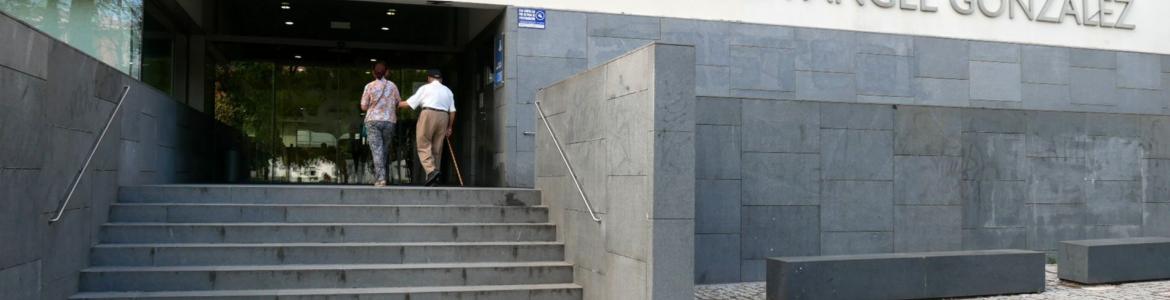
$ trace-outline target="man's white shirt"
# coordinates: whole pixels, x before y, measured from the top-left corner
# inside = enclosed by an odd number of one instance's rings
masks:
[[[408,99],[406,101],[412,109],[418,109],[420,105],[423,107],[452,112],[456,112],[452,91],[438,81],[434,81],[419,88],[417,92]]]

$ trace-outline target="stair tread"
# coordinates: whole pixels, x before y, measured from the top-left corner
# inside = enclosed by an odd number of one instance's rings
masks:
[[[296,265],[223,265],[201,266],[113,266],[91,267],[82,270],[83,273],[112,272],[188,272],[211,271],[285,271],[308,270],[377,270],[381,269],[390,270],[415,269],[469,268],[499,268],[522,267],[572,267],[570,263],[562,261],[539,261],[535,262],[486,262],[464,263],[421,263],[399,264],[328,264]]]
[[[458,286],[442,286],[359,288],[290,289],[242,290],[174,291],[150,292],[85,292],[76,294],[70,299],[93,299],[114,298],[155,297],[161,298],[170,297],[216,297],[249,296],[298,296],[331,295],[376,294],[423,293],[458,292],[479,292],[502,291],[537,290],[582,289],[580,285],[569,283],[552,284],[500,285]]]
[[[178,202],[127,202],[123,203],[113,203],[112,206],[125,206],[148,207],[171,206],[194,207],[347,207],[370,208],[387,208],[391,207],[400,208],[502,208],[517,209],[540,208],[549,208],[543,205],[525,206],[491,205],[482,205],[478,204],[474,205],[438,204],[431,205],[421,204],[404,204],[400,205],[390,204],[340,204],[318,203],[241,203],[219,202],[196,203]]]
[[[410,247],[443,246],[525,246],[565,245],[563,242],[545,241],[522,241],[510,242],[504,241],[502,242],[403,242],[399,243],[389,242],[365,243],[359,242],[337,243],[141,243],[119,244],[96,244],[94,248],[248,248],[253,247],[258,248],[281,247],[391,247],[395,246]]]
[[[301,223],[279,222],[258,222],[250,223],[246,222],[230,223],[219,222],[199,223],[192,223],[188,222],[180,223],[156,222],[110,222],[102,225],[105,226],[230,226],[246,227],[265,226],[283,226],[294,227],[317,226],[395,226],[400,227],[423,226],[553,226],[554,224],[546,222],[531,223],[494,222],[474,223]]]
[[[305,185],[283,184],[279,185],[265,184],[158,184],[156,185],[136,185],[122,186],[123,189],[146,188],[221,188],[225,189],[244,188],[287,189],[300,189],[304,188],[317,189],[350,190],[383,190],[387,191],[404,190],[423,190],[446,191],[530,191],[534,192],[539,190],[534,188],[468,187],[449,187],[401,186],[377,187],[365,185]]]

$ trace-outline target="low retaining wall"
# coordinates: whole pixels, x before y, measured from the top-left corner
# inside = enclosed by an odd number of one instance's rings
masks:
[[[566,259],[575,265],[575,281],[585,287],[584,299],[693,299],[694,137],[694,48],[689,46],[651,44],[541,90],[537,96],[571,163],[601,223],[594,222],[585,207],[546,128],[540,123],[537,128],[536,180],[545,204],[550,207],[550,218],[559,225],[559,238],[566,243]]]

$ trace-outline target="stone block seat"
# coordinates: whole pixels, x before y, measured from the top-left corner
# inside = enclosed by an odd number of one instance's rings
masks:
[[[1044,292],[1045,286],[1044,272],[1045,256],[1042,252],[1018,250],[985,250],[975,251],[878,254],[770,258],[767,262],[767,300],[792,299],[911,299],[964,297]]]
[[[1158,237],[1144,237],[1142,238],[1130,238],[1065,241],[1061,242],[1058,251],[1058,275],[1060,279],[1086,284],[1096,284],[1141,281],[1170,279],[1170,238]]]

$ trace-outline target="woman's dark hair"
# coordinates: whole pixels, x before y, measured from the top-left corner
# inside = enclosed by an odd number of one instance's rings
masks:
[[[383,79],[389,75],[389,71],[385,64],[381,62],[377,62],[373,67],[372,76],[373,74],[374,79]]]

